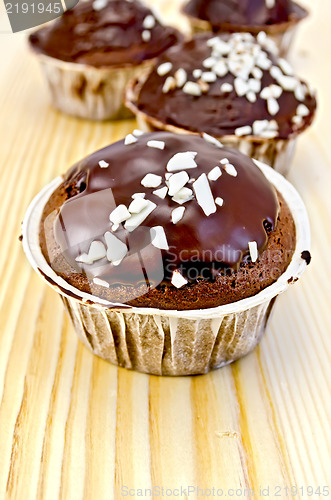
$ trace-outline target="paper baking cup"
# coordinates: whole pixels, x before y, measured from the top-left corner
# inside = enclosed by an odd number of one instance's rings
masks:
[[[277,138],[269,139],[256,136],[249,136],[239,137],[235,135],[220,136],[216,137],[223,145],[235,148],[243,153],[268,165],[283,175],[287,174],[291,165],[295,151],[298,133],[295,133],[287,139],[281,139]],[[192,131],[173,125],[165,123],[152,116],[140,110],[137,105],[137,98],[145,78],[141,78],[129,82],[126,93],[126,105],[136,117],[139,129],[146,132],[163,131],[161,130],[182,134],[195,134]]]
[[[35,52],[47,81],[53,105],[62,112],[82,118],[94,120],[119,119],[132,118],[132,115],[124,105],[125,88],[129,81],[148,71],[154,65],[154,59],[147,60],[140,64],[120,67],[104,67],[100,68],[83,64],[67,62]]]
[[[259,32],[264,31],[275,43],[281,56],[286,57],[293,43],[300,21],[309,14],[306,10],[303,17],[285,22],[270,25],[260,26],[238,26],[225,23],[219,26],[218,33],[250,32],[255,37]],[[215,30],[209,22],[189,15],[183,9],[183,12],[188,19],[190,26],[192,35],[204,32],[215,32]]]
[[[53,191],[62,183],[62,178],[58,177],[41,191],[30,204],[23,222],[23,246],[28,259],[33,267],[61,297],[80,339],[85,343],[93,353],[104,359],[120,366],[156,375],[184,375],[201,374],[229,363],[247,354],[253,350],[262,337],[273,305],[277,296],[284,291],[301,276],[306,267],[306,262],[301,256],[302,252],[310,249],[310,233],[308,217],[302,200],[291,184],[267,165],[257,162],[258,166],[269,180],[284,197],[292,213],[296,228],[296,248],[289,266],[277,281],[254,296],[232,303],[213,308],[181,311],[150,308],[140,308],[111,303],[103,299],[83,292],[70,285],[56,274],[46,261],[40,249],[39,236],[40,222],[44,207]]]

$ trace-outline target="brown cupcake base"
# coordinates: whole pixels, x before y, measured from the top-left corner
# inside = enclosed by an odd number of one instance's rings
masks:
[[[145,74],[154,65],[154,60],[148,60],[139,65],[131,66],[102,68],[59,60],[40,53],[36,54],[50,91],[52,104],[59,110],[67,114],[82,118],[94,120],[121,119],[132,118],[132,114],[124,105],[125,86],[133,79]]]
[[[225,365],[244,356],[253,350],[259,342],[265,330],[266,324],[275,300],[273,299],[250,309],[235,313],[223,315],[212,319],[193,319],[170,317],[157,314],[143,314],[135,312],[121,312],[86,304],[70,297],[60,296],[81,340],[96,355],[116,365],[142,372],[157,375],[169,375],[173,376],[202,374]]]

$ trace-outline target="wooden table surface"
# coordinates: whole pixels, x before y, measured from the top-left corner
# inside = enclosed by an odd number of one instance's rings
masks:
[[[115,500],[125,497],[139,498],[140,491],[154,487],[154,497],[200,498],[204,494],[243,497],[250,496],[276,498],[318,498],[330,496],[331,476],[331,369],[330,315],[331,283],[330,269],[331,159],[329,116],[331,112],[330,75],[330,44],[331,9],[330,0],[313,0],[311,17],[303,25],[291,58],[295,68],[318,88],[319,112],[313,127],[300,139],[294,163],[289,177],[306,202],[312,225],[312,262],[302,280],[279,299],[266,334],[257,350],[241,361],[203,376],[180,378],[160,378],[119,369],[95,357],[79,342],[55,292],[45,285],[31,268],[18,241],[21,221],[30,200],[47,183],[82,157],[130,132],[135,122],[93,123],[68,117],[52,109],[36,62],[26,49],[26,34],[0,34],[1,65],[0,82],[1,157],[0,198],[0,280],[0,498],[16,499]],[[181,22],[174,9],[179,0],[154,2],[162,4],[167,17]]]

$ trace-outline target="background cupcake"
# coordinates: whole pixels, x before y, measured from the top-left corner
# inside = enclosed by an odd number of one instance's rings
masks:
[[[266,32],[276,43],[282,55],[286,55],[289,49],[298,24],[302,20],[308,15],[308,12],[302,7],[291,0],[235,0],[230,2],[227,0],[191,0],[183,7],[183,12],[188,16],[193,32],[209,31],[234,33],[232,32],[248,32],[256,36],[261,31]]]
[[[23,226],[23,243],[31,263],[61,295],[79,334],[96,354],[120,365],[151,373],[175,375],[201,373],[234,360],[251,351],[261,337],[275,297],[301,274],[308,260],[309,228],[302,202],[296,193],[281,176],[267,167],[257,165],[249,158],[230,148],[222,148],[207,136],[181,135],[166,132],[142,135],[136,131],[125,139],[91,155],[77,164],[62,178],[58,178],[41,192],[30,206]]]
[[[306,83],[296,76],[287,61],[277,57],[277,49],[262,31],[256,39],[248,33],[237,33],[229,35],[214,36],[210,34],[196,35],[192,40],[179,44],[165,52],[149,75],[132,84],[127,93],[127,105],[136,114],[140,127],[146,130],[157,130],[164,129],[180,132],[206,133],[220,140],[226,145],[234,146],[251,156],[269,164],[282,173],[287,173],[294,150],[295,140],[312,122],[316,107],[316,101],[313,92]]]
[[[125,86],[130,79],[140,74],[153,64],[154,58],[177,41],[180,34],[172,28],[161,25],[152,12],[138,1],[120,0],[92,0],[81,2],[58,19],[30,35],[29,43],[38,58],[49,85],[54,106],[67,113],[80,117],[100,120],[114,118],[122,118],[128,116],[128,112],[123,105],[123,98]]]

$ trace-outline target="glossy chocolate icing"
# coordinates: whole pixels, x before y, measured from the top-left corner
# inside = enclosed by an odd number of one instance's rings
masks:
[[[184,276],[189,277],[190,268],[197,269],[201,263],[210,266],[210,271],[230,266],[235,269],[242,260],[249,259],[248,242],[255,240],[260,253],[266,247],[268,236],[275,227],[279,209],[278,199],[275,190],[250,158],[231,148],[219,148],[197,135],[179,135],[166,132],[142,134],[135,143],[127,145],[120,141],[94,153],[73,166],[65,176],[63,184],[69,198],[62,206],[56,216],[54,226],[55,238],[69,266],[79,272],[91,270],[91,275],[121,283],[128,278],[136,282],[134,258],[139,250],[144,253],[145,262],[149,262],[149,277],[157,274],[160,267],[159,256],[162,255],[165,281],[170,281],[173,270],[180,267]],[[160,187],[165,185],[166,164],[177,152],[197,151],[195,159],[198,166],[187,171],[190,177],[196,179],[203,173],[207,174],[218,164],[223,174],[215,181],[209,181],[214,198],[223,197],[223,206],[217,206],[217,211],[207,217],[195,198],[179,206],[169,195],[162,199],[152,193],[156,189],[144,187],[140,182],[148,172],[164,177]],[[130,252],[117,267],[105,259],[90,266],[83,266],[75,260],[78,255],[89,250],[91,242],[95,240],[105,241],[103,234],[111,230],[110,214],[119,204],[130,205],[134,193],[146,193],[146,198],[157,205],[156,209],[145,219],[139,227],[130,233],[121,226],[113,234],[128,245]],[[157,251],[150,243],[149,227],[163,226],[170,250]],[[185,206],[184,217],[176,224],[171,223],[171,211],[180,206]],[[229,175],[219,161],[227,157],[238,173],[236,177]],[[165,141],[165,150],[148,147],[147,142],[152,140]],[[103,160],[110,165],[106,168],[101,168],[98,163]]]
[[[92,0],[79,2],[73,9],[66,12],[60,18],[30,35],[30,43],[34,50],[64,61],[88,64],[97,67],[115,65],[138,64],[147,59],[153,58],[175,43],[180,37],[179,33],[173,28],[161,25],[156,18],[154,27],[146,30],[144,26],[144,20],[153,13],[145,6],[136,0],[130,2],[126,0],[109,0],[105,7],[99,10],[94,10]],[[143,31],[148,31],[150,35],[150,40],[144,41],[142,37]]]
[[[312,122],[316,106],[316,99],[312,96],[304,82],[300,80],[306,90],[305,100],[299,102],[295,97],[293,91],[283,91],[278,100],[279,110],[275,117],[269,114],[266,100],[257,95],[257,102],[249,102],[245,96],[238,96],[234,88],[230,93],[221,92],[221,84],[228,83],[234,86],[235,76],[229,72],[223,77],[218,77],[214,83],[208,83],[210,89],[198,97],[183,92],[182,88],[171,89],[168,93],[163,92],[164,83],[167,77],[173,76],[180,67],[186,71],[188,81],[199,81],[193,75],[193,70],[209,71],[203,65],[203,61],[211,56],[211,48],[206,44],[214,35],[204,34],[195,36],[192,40],[179,44],[167,50],[158,60],[157,67],[166,62],[171,62],[172,68],[170,72],[163,76],[159,76],[156,68],[152,71],[142,86],[137,99],[137,105],[140,110],[148,115],[158,119],[163,123],[174,125],[193,132],[205,132],[216,137],[233,134],[237,128],[253,124],[257,120],[276,120],[278,127],[278,138],[287,139],[293,134],[299,133],[309,126]],[[295,115],[299,104],[304,104],[309,109],[309,113],[299,126],[291,121]],[[269,70],[263,70],[263,76],[261,80],[262,88],[278,83],[271,75]],[[265,51],[274,66],[278,66],[278,57]],[[232,35],[224,35],[219,38],[227,41]]]
[[[223,24],[228,24],[238,26],[262,26],[284,22],[305,17],[307,13],[304,9],[294,2],[290,0],[275,0],[274,5],[269,8],[267,0],[190,0],[184,9],[187,14],[197,18],[209,21],[212,25],[216,27]]]

